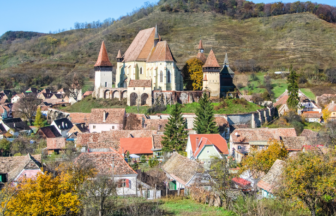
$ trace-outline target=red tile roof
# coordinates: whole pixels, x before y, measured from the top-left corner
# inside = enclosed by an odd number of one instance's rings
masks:
[[[301,134],[300,136],[313,137],[317,137],[318,136],[318,132],[313,131],[308,129],[304,129]]]
[[[242,187],[246,187],[251,185],[251,182],[247,181],[247,180],[237,177],[236,177],[232,179],[232,181]]]
[[[97,152],[85,153],[81,153],[76,160],[77,163],[80,160],[90,160],[93,165],[98,172],[98,174],[111,175],[119,176],[131,174],[136,174],[136,173],[128,164],[124,159],[123,156],[116,152],[112,148],[110,152]],[[114,167],[111,166],[114,165]]]
[[[124,153],[129,150],[130,154],[151,154],[154,152],[150,149],[152,149],[152,138],[150,137],[147,137],[143,138],[121,138],[120,141],[119,153]]]
[[[148,57],[154,45],[154,42],[155,28],[148,28],[150,29],[141,30],[134,39],[129,47],[126,51],[124,55],[124,62],[135,61],[143,60],[147,60]]]
[[[130,80],[129,86],[127,87],[151,87],[151,80]]]
[[[106,66],[111,67],[112,65],[110,61],[109,60],[108,56],[104,42],[103,40],[101,47],[97,61],[95,65],[94,64],[95,68],[97,66]]]
[[[119,50],[116,58],[122,58],[121,53],[121,51]]]
[[[196,57],[197,58],[204,63],[205,63],[207,59],[205,55],[203,54],[205,53],[199,52],[198,53]]]
[[[94,91],[86,91],[83,95],[83,96],[87,96],[92,95],[92,92]]]
[[[68,118],[73,124],[80,123],[84,123],[88,124],[89,121],[91,117],[91,113],[70,113],[68,117]]]
[[[261,179],[258,183],[257,186],[269,192],[274,192],[274,188],[275,189],[279,186],[281,177],[282,171],[286,163],[284,161],[277,159],[272,166],[268,173],[264,176]]]
[[[155,46],[154,50],[148,59],[147,62],[154,62],[165,61],[169,61],[173,62],[174,60],[173,56],[172,55],[171,51],[168,45],[167,41],[162,41],[158,43],[157,42],[156,48]]]
[[[211,50],[207,59],[204,65],[203,64],[203,68],[209,67],[218,68],[220,67],[213,51],[214,50]]]
[[[322,113],[321,113],[317,111],[306,111],[308,112],[304,112],[303,115],[305,118],[320,118],[322,117]]]
[[[190,134],[189,137],[191,144],[192,150],[195,156],[197,156],[205,145],[213,145],[218,149],[220,153],[227,155],[229,154],[227,145],[226,141],[223,137],[218,134]],[[197,149],[196,141],[197,137],[200,143],[199,147]]]
[[[48,150],[59,149],[65,149],[66,147],[66,139],[62,137],[57,137],[59,138],[47,138],[47,148]]]
[[[289,97],[288,95],[284,95],[280,98],[279,99],[279,100],[274,103],[274,107],[277,107],[275,106],[286,104]]]
[[[163,139],[162,139],[164,135],[153,135],[153,149],[162,149],[162,147],[163,147],[161,142],[162,142]]]
[[[200,40],[199,43],[198,49],[205,49],[203,47],[202,40]]]
[[[91,110],[91,114],[89,124],[122,124],[124,123],[125,111],[126,113],[125,108],[103,108],[99,109],[93,109]],[[104,112],[106,116],[105,117],[105,122],[104,119]]]
[[[235,129],[231,135],[232,138],[234,143],[248,143],[251,141],[269,141],[270,139],[274,139],[279,140],[281,135],[281,137],[295,137],[297,136],[296,132],[294,128],[268,128],[248,129],[243,128],[239,129]],[[238,136],[235,135],[238,134]]]
[[[336,112],[336,103],[332,103],[334,102],[330,103],[329,106],[328,104],[326,108],[331,112]]]

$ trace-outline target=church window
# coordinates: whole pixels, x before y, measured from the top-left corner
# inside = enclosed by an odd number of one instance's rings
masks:
[[[142,74],[142,66],[140,69],[140,74]]]
[[[107,87],[107,82],[105,82],[105,87]]]
[[[164,72],[160,71],[160,82],[163,82],[163,73]]]
[[[171,74],[169,70],[167,72],[167,83],[170,83],[171,81]]]
[[[135,86],[133,89],[135,90]]]

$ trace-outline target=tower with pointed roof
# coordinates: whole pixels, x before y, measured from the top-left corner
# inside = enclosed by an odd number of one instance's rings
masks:
[[[208,56],[204,65],[203,66],[203,91],[209,91],[210,93],[210,98],[214,99],[219,98],[220,98],[220,67],[217,60],[215,55],[212,49],[211,50]]]
[[[204,50],[202,40],[199,41],[198,49],[198,53],[196,57],[204,63],[206,62],[206,58],[204,54]]]
[[[234,73],[229,66],[229,62],[227,53],[226,52],[224,60],[223,67],[220,73],[220,87],[221,95],[225,96],[226,91],[227,92],[234,91],[236,87],[235,86],[233,82],[234,74]]]
[[[116,87],[121,88],[128,87],[131,80],[151,80],[151,86],[152,90],[160,90],[165,91],[169,90],[174,91],[179,91],[183,90],[183,79],[181,71],[177,66],[175,58],[174,58],[167,41],[164,41],[159,34],[157,26],[152,28],[141,30],[134,39],[124,54],[119,56],[117,58],[116,81]],[[136,93],[139,99],[143,93],[140,93]],[[135,91],[134,88],[129,90]]]
[[[107,51],[105,45],[103,40],[100,50],[96,64],[94,65],[95,73],[95,89],[96,95],[97,95],[100,88],[112,88],[112,65],[109,59]]]

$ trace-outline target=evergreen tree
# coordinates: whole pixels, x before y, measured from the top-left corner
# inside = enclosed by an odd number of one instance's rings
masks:
[[[299,98],[298,91],[299,89],[297,81],[298,77],[298,76],[291,66],[290,71],[290,75],[289,75],[287,80],[288,86],[288,93],[289,97],[287,101],[287,104],[290,109],[296,109],[299,103]]]
[[[34,126],[39,127],[37,128],[44,127],[44,123],[40,107],[38,107],[38,110],[37,108],[35,119]]]
[[[174,149],[179,152],[184,152],[185,150],[188,135],[188,131],[185,130],[185,121],[182,115],[181,104],[177,104],[172,106],[172,108],[168,122],[165,127],[165,130],[162,142],[164,152],[172,152]]]
[[[211,103],[207,94],[205,92],[202,97],[199,101],[199,107],[197,107],[196,112],[196,116],[197,116],[194,122],[194,130],[196,130],[197,134],[215,134],[219,132],[215,122],[213,105]]]

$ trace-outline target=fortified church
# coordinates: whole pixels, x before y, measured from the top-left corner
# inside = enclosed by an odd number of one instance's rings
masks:
[[[212,49],[207,59],[205,56],[202,41],[199,44],[197,58],[204,62],[203,69],[203,91],[183,91],[183,76],[180,69],[176,66],[176,62],[167,42],[162,40],[158,32],[157,27],[143,30],[139,32],[125,53],[122,55],[120,50],[118,51],[116,72],[115,87],[113,87],[112,78],[112,65],[109,60],[106,48],[104,42],[102,43],[97,62],[94,66],[95,68],[95,88],[93,93],[93,97],[109,99],[116,98],[120,99],[127,98],[127,105],[131,106],[138,105],[152,105],[153,99],[158,97],[158,95],[164,96],[166,100],[177,102],[187,103],[197,101],[204,91],[209,92],[211,98],[218,98],[227,92],[236,89],[232,81],[234,74],[229,67],[227,53],[225,57],[223,68],[221,69]]]

